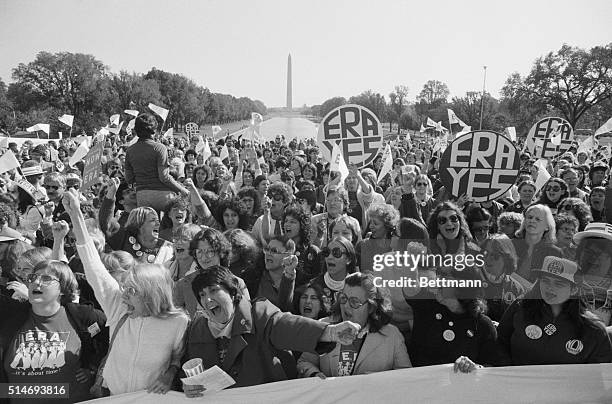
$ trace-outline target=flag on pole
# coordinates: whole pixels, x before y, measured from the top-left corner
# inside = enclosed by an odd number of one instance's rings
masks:
[[[425,127],[421,124],[420,129],[420,133],[422,133],[426,131]]]
[[[229,152],[227,147],[228,146],[224,144],[220,152],[220,156],[219,156],[222,161],[225,159],[229,159]]]
[[[205,163],[212,154],[207,138],[204,142],[204,145],[202,151],[203,163]]]
[[[517,140],[516,135],[516,131],[515,127],[506,127],[503,134],[508,138],[514,142],[518,141]]]
[[[534,166],[538,168],[538,171],[535,183],[536,191],[537,193],[547,181],[551,177],[547,170],[548,160],[541,158],[535,162]]]
[[[343,184],[345,179],[349,176],[349,171],[342,154],[339,145],[335,143],[332,150],[331,157],[330,171],[335,171],[340,173],[340,184]]]
[[[58,120],[66,125],[70,127],[74,126],[73,125],[74,116],[72,115],[65,114],[60,117],[58,117]]]
[[[550,137],[551,143],[557,146],[561,145],[561,140],[562,142],[561,135],[561,131],[562,125],[558,125],[555,129],[551,131]]]
[[[442,121],[441,121],[437,123],[436,124],[435,130],[440,132],[444,132],[448,130],[446,128],[442,126]]]
[[[103,127],[97,133],[95,137],[95,139],[99,142],[103,142],[105,138],[105,136],[109,134],[110,133],[108,129],[109,128]]]
[[[389,172],[391,172],[393,165],[393,159],[391,151],[391,147],[388,143],[383,153],[382,158],[382,165],[378,178],[377,183],[381,183],[380,182]]]
[[[4,137],[0,138],[0,149],[7,149],[9,144],[9,137]]]
[[[18,167],[20,167],[20,163],[19,162],[16,158],[13,152],[9,150],[7,150],[0,158],[0,174],[4,173]]]
[[[59,139],[63,139],[63,132],[61,131],[58,132]]]
[[[255,126],[260,126],[263,121],[264,120],[262,115],[258,113],[254,112],[251,115],[251,124]]]
[[[431,119],[432,118],[427,117],[426,125],[429,127],[436,127],[437,125],[437,123]]]
[[[87,154],[89,152],[89,148],[86,141],[82,141],[84,142],[81,142],[74,154],[69,159],[69,165],[74,167],[76,163],[82,160]]]
[[[132,116],[137,117],[139,115],[139,111],[135,110],[134,110],[126,109],[128,110],[124,110],[124,113],[128,114]]]
[[[580,143],[577,152],[578,153],[582,151],[589,153],[593,150],[598,146],[598,140],[593,136],[588,137],[587,139]]]
[[[457,117],[453,110],[449,109],[447,109],[449,124],[458,124],[463,127],[466,127],[467,125]]]
[[[611,118],[594,133],[594,136],[596,136],[600,134],[609,133],[607,132],[612,132],[612,118]]]
[[[128,134],[132,134],[132,131],[135,126],[135,119],[132,119],[128,124],[126,127],[126,131]]]
[[[221,127],[217,125],[213,125],[211,128],[212,130],[213,138],[219,133],[223,130],[222,129]]]
[[[161,117],[164,123],[167,117],[170,110],[163,108],[149,102],[148,106],[154,113]]]
[[[116,135],[120,133],[122,126],[123,128],[124,121],[121,121],[118,126],[119,127],[113,128],[108,128],[108,131]]]
[[[119,114],[115,114],[110,117],[110,121],[111,125],[117,125],[119,124],[120,116]]]
[[[28,132],[43,131],[49,135],[50,131],[50,125],[48,124],[44,124],[40,123],[38,124],[37,124],[27,128],[26,131]]]
[[[173,128],[169,128],[162,136],[162,138],[173,139],[173,133],[174,135]]]

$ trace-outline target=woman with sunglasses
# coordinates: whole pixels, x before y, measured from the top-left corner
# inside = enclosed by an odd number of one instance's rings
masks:
[[[331,308],[335,301],[335,294],[344,288],[344,280],[348,274],[355,272],[357,260],[355,250],[351,242],[343,237],[335,237],[330,241],[328,245],[321,250],[321,258],[323,262],[324,273],[313,280],[316,283],[321,287],[324,293],[324,303],[326,311],[331,311]]]
[[[46,261],[38,264],[26,277],[27,289],[27,301],[20,302],[0,295],[0,358],[2,362],[0,369],[0,383],[20,383],[35,384],[64,383],[68,384],[69,398],[68,402],[76,402],[91,399],[89,390],[94,380],[95,373],[102,357],[107,353],[109,336],[106,330],[106,317],[104,313],[88,305],[81,305],[73,303],[78,297],[78,285],[73,273],[67,265],[58,261]],[[58,349],[49,349],[48,342],[53,342]]]
[[[550,208],[553,214],[556,214],[558,205],[561,201],[569,196],[568,186],[565,181],[560,178],[556,177],[551,177],[543,187],[539,198],[536,204],[541,204],[546,206]]]
[[[217,230],[209,227],[204,227],[201,231],[197,233],[189,243],[189,253],[194,259],[196,265],[195,271],[185,276],[175,283],[174,288],[174,304],[178,307],[185,309],[193,319],[196,316],[198,308],[197,298],[191,292],[192,283],[196,276],[200,273],[215,265],[220,265],[228,268],[231,260],[231,245],[224,235]],[[241,278],[237,278],[244,293],[250,299],[250,295],[245,283]]]
[[[190,318],[181,310],[176,308],[172,301],[172,289],[173,283],[169,271],[160,264],[139,264],[130,269],[125,277],[122,285],[109,273],[102,262],[89,233],[79,206],[79,202],[73,191],[67,191],[63,198],[63,204],[72,222],[77,245],[78,254],[82,261],[87,279],[93,290],[98,301],[109,319],[110,331],[116,334],[103,371],[103,376],[111,395],[127,393],[145,389],[149,392],[165,394],[170,388],[180,362],[184,344],[184,336]]]
[[[512,241],[519,258],[517,267],[517,271],[514,276],[528,291],[536,279],[536,275],[531,273],[532,269],[541,268],[544,257],[549,255],[562,256],[562,250],[555,245],[556,239],[556,228],[553,215],[551,210],[548,206],[540,204],[534,204],[527,208],[524,213],[525,218],[516,234],[516,237]]]
[[[362,330],[350,345],[337,344],[331,352],[321,355],[305,352],[298,361],[298,374],[302,377],[308,377],[317,376],[321,378],[365,374],[395,369],[408,368],[412,366],[406,348],[403,336],[395,326],[390,324],[392,308],[388,289],[376,287],[372,275],[357,272],[347,276],[342,290],[338,295],[331,317],[322,321],[333,323],[337,323],[341,321],[350,321],[359,324]]]
[[[480,270],[484,282],[483,286],[487,305],[487,316],[495,322],[499,322],[506,309],[517,299],[524,295],[525,290],[521,284],[510,276],[516,271],[518,259],[517,255],[511,240],[506,235],[498,234],[492,234],[482,243],[482,252],[484,256],[484,266]]]
[[[590,208],[582,199],[573,197],[569,197],[562,200],[559,204],[557,213],[562,214],[569,215],[574,217],[578,220],[579,224],[578,231],[583,231],[588,224],[593,221],[593,216],[592,216]]]
[[[604,327],[593,314],[589,313],[579,295],[580,288],[578,267],[575,262],[553,256],[547,256],[544,260],[541,269],[537,270],[538,279],[532,290],[527,293],[524,298],[513,303],[504,314],[498,326],[498,343],[501,350],[500,365],[540,365],[565,364],[608,363],[612,361],[612,345]]]
[[[536,191],[536,187],[534,182],[531,179],[520,182],[518,186],[518,190],[519,200],[515,202],[508,206],[504,211],[509,212],[523,213],[528,206],[532,204]]]
[[[136,260],[141,263],[151,263],[162,264],[170,260],[173,254],[173,249],[171,243],[159,237],[160,221],[157,213],[152,207],[141,206],[131,211],[124,227],[119,228],[114,234],[106,234],[107,238],[107,244],[114,250],[121,250],[126,251],[133,255]],[[116,192],[120,184],[118,179],[113,178],[109,180],[106,196],[107,201],[111,201],[111,203],[105,204],[105,209],[100,211],[99,220],[101,228],[109,229],[113,211]]]
[[[418,220],[420,216],[424,223],[427,221],[436,204],[433,198],[433,188],[429,177],[425,174],[418,174],[414,177],[414,181],[407,181],[402,188],[403,189],[402,204],[400,208],[400,217],[412,217]],[[411,186],[414,182],[414,187]]]

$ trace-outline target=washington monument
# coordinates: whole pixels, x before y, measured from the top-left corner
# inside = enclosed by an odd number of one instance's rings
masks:
[[[288,111],[292,111],[292,71],[291,60],[291,56],[289,53],[288,57],[287,70],[287,100],[286,107]]]

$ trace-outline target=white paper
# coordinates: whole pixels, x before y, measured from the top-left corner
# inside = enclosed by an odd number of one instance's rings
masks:
[[[203,385],[207,390],[203,393],[213,392],[217,392],[235,384],[235,380],[220,368],[216,365],[195,376],[180,379],[185,385]]]

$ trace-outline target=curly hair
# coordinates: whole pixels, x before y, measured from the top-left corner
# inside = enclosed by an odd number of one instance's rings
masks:
[[[238,215],[238,228],[245,230],[249,229],[248,228],[249,222],[249,218],[247,213],[242,206],[241,201],[237,198],[229,198],[225,199],[220,199],[214,212],[214,217],[217,222],[222,229],[229,230],[226,227],[223,216],[226,211],[230,210],[234,212]]]
[[[206,175],[206,177],[205,184],[212,176],[212,172],[210,167],[206,165],[199,165],[194,168],[194,169],[192,177],[192,180],[194,184],[197,188],[204,188],[204,184],[199,184],[197,178],[197,173],[200,171],[204,171]]]
[[[434,239],[438,236],[439,232],[438,221],[438,216],[440,212],[447,210],[453,211],[457,215],[459,219],[460,227],[459,233],[459,237],[463,237],[469,241],[473,240],[466,218],[461,209],[457,205],[450,201],[446,201],[438,205],[431,214],[428,223],[428,230],[430,239]]]
[[[374,283],[374,276],[369,273],[356,272],[349,275],[345,278],[345,287],[360,287],[366,292],[368,304],[374,307],[368,316],[369,331],[373,333],[379,332],[383,327],[391,322],[392,314],[392,305],[390,291],[386,288],[380,287],[376,287]],[[338,299],[332,308],[332,314],[335,319],[341,320],[340,303]]]
[[[518,262],[518,256],[512,240],[507,236],[503,234],[491,234],[483,243],[482,247],[483,251],[490,248],[495,253],[500,254],[504,262],[504,273],[508,274],[508,275],[513,273],[517,270]]]
[[[231,253],[231,244],[221,232],[215,229],[208,227],[204,227],[191,241],[189,247],[190,254],[195,258],[197,263],[196,251],[198,248],[200,242],[206,241],[211,247],[220,257],[220,264],[225,267],[228,267]]]
[[[252,263],[256,263],[261,255],[262,251],[254,237],[249,233],[241,229],[233,229],[225,232],[224,235],[231,245],[231,261],[235,261],[234,258]]]
[[[558,177],[551,177],[542,188],[541,194],[537,202],[538,204],[551,205],[555,205],[555,203],[548,198],[547,194],[546,189],[550,183],[554,182],[558,183],[563,193],[557,202],[558,203],[569,196],[569,192],[567,184],[564,180]]]
[[[386,237],[390,238],[398,223],[400,218],[399,211],[391,205],[387,204],[378,203],[376,204],[372,204],[368,209],[367,214],[371,221],[373,217],[374,218],[378,218],[382,221],[387,231]]]
[[[578,231],[582,231],[585,229],[586,225],[593,221],[593,217],[590,208],[582,199],[573,197],[569,197],[560,201],[558,208],[558,213],[569,212],[565,210],[566,205],[571,207],[570,211],[575,216],[579,223]]]
[[[327,311],[324,300],[324,294],[323,287],[313,279],[308,283],[297,288],[295,292],[295,296],[293,302],[293,313],[301,316],[300,309],[300,301],[302,297],[308,289],[314,290],[320,305],[319,314],[318,312],[315,316],[316,319],[320,319],[328,316],[329,314]]]
[[[230,295],[235,305],[239,303],[242,298],[242,292],[237,278],[224,266],[219,266],[215,265],[200,273],[194,278],[191,284],[194,295],[199,305],[203,306],[201,302],[200,293],[204,288],[216,285],[223,287]]]
[[[292,217],[298,221],[300,225],[300,229],[299,233],[301,242],[304,246],[309,246],[311,243],[310,239],[311,229],[311,215],[303,206],[296,204],[291,204],[284,209],[282,220],[283,227],[288,216]]]
[[[292,194],[289,188],[285,183],[281,182],[277,182],[270,185],[268,189],[268,193],[267,193],[269,197],[273,198],[278,195],[282,197],[282,201],[285,203],[289,203],[292,198]]]
[[[337,224],[343,224],[352,232],[352,236],[350,241],[355,245],[362,239],[361,231],[361,227],[358,220],[351,216],[343,215],[338,218],[330,223],[329,228],[329,234],[333,235],[333,232]]]
[[[160,229],[172,228],[173,224],[172,220],[170,216],[170,212],[174,209],[185,210],[186,212],[185,223],[189,222],[191,215],[191,206],[190,202],[183,198],[172,198],[166,205],[163,211],[163,216],[160,225]]]
[[[249,197],[253,199],[254,203],[253,204],[253,214],[259,216],[261,213],[261,199],[259,194],[254,187],[244,187],[239,190],[237,195],[240,200],[245,197]]]

